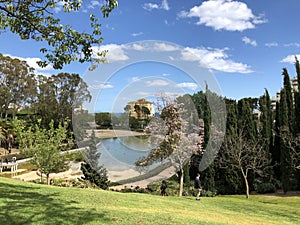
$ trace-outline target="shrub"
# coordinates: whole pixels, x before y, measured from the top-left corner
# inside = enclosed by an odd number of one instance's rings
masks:
[[[269,182],[261,182],[257,181],[256,183],[255,181],[254,187],[256,192],[261,194],[268,193],[274,193],[276,192],[276,188],[274,184]]]

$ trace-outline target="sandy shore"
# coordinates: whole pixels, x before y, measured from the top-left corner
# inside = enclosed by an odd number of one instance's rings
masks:
[[[100,130],[95,130],[95,133],[98,138],[112,138],[117,137],[134,136],[140,136],[145,135],[145,134],[141,132],[137,132],[128,130],[116,130],[102,129],[98,129]],[[87,131],[89,135],[91,132],[91,131]]]

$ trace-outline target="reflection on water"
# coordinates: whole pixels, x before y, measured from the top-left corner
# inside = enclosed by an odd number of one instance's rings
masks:
[[[101,152],[100,163],[104,165],[108,170],[125,170],[130,168],[133,169],[135,168],[135,162],[139,160],[139,159],[148,155],[151,149],[151,145],[149,143],[149,137],[140,136],[138,137],[125,137],[113,138],[103,139],[99,147],[98,146],[98,151]]]
[[[135,136],[137,137],[131,136],[127,136],[129,137],[123,137],[117,138],[120,143],[120,144],[124,145],[129,149],[135,150],[140,152],[141,151],[147,151],[151,150],[151,145],[149,139],[151,138],[148,136]]]

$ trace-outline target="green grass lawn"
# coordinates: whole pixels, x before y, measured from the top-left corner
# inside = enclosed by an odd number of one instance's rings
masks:
[[[166,225],[183,224],[187,225],[204,224],[286,224],[300,224],[300,197],[296,197],[254,196],[250,196],[249,200],[242,196],[221,196],[210,198],[202,198],[201,201],[197,201],[192,197],[164,197],[145,194],[129,193],[123,193],[90,189],[66,188],[34,184],[5,178],[0,178],[0,224],[49,224],[53,225],[58,224],[117,224],[140,225],[144,224],[155,225]]]

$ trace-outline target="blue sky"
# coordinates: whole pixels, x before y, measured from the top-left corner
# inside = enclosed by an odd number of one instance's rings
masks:
[[[101,49],[108,49],[108,64],[99,66],[95,72],[88,72],[88,64],[73,63],[65,67],[63,71],[80,74],[88,83],[95,99],[88,107],[97,111],[121,111],[125,102],[141,97],[151,97],[155,91],[163,91],[177,93],[193,93],[204,88],[203,84],[211,75],[212,85],[219,84],[219,93],[229,98],[239,99],[245,97],[260,97],[266,88],[273,97],[282,85],[282,68],[286,67],[291,77],[295,76],[294,61],[294,56],[300,54],[300,30],[297,16],[300,8],[300,0],[262,0],[258,1],[248,0],[208,0],[204,1],[196,0],[181,1],[175,0],[120,0],[118,8],[113,11],[108,19],[101,19],[104,41]],[[48,75],[60,72],[52,70],[51,66],[42,70],[33,62],[43,56],[38,52],[43,44],[30,41],[23,41],[7,32],[0,34],[0,52],[5,55],[26,59],[30,65],[36,68],[37,72]],[[73,15],[64,15],[59,6],[56,10],[57,16],[62,17],[63,21],[73,24],[74,28],[85,30],[88,24],[86,19],[91,11],[96,14],[102,1],[84,1],[82,9]],[[207,69],[205,78],[198,79],[197,68],[200,63]],[[180,58],[182,62],[160,59],[160,55],[167,56],[171,59]],[[140,54],[145,55],[145,60],[132,59],[136,57],[144,58]],[[153,54],[154,49],[159,56]],[[193,67],[195,70],[186,69]]]

